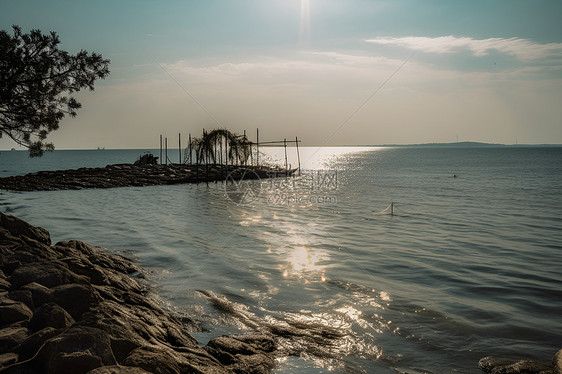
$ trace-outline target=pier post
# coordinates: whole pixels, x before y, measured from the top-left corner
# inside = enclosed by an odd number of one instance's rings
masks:
[[[189,151],[189,163],[190,165],[194,164],[192,162],[192,144],[191,133],[189,133],[189,147],[188,145]]]
[[[288,174],[288,168],[287,151],[287,141],[285,137],[284,142],[284,147],[285,163],[286,177]]]
[[[178,155],[179,159],[179,164],[182,164],[181,155],[181,133],[179,133],[178,136],[178,147],[179,157]]]
[[[168,145],[167,136],[165,139],[165,165],[167,165],[168,161]]]
[[[259,128],[257,128],[256,131],[256,166],[259,167]]]
[[[296,147],[297,152],[298,164],[299,176],[301,172],[300,154],[299,151],[299,144],[298,137],[295,137]]]
[[[160,164],[162,164],[162,145],[163,147],[162,140],[162,134],[160,134],[160,152],[159,156]]]

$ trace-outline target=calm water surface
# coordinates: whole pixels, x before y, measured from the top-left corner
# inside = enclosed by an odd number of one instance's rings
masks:
[[[216,335],[251,330],[276,331],[285,350],[299,355],[279,361],[278,373],[371,373],[478,373],[477,359],[489,354],[534,358],[548,363],[562,342],[562,148],[345,148],[301,149],[301,161],[306,171],[299,179],[282,182],[261,181],[259,198],[250,204],[236,204],[229,200],[222,183],[94,190],[18,193],[1,191],[0,209],[49,230],[54,241],[77,239],[131,255],[152,272],[152,278],[162,302],[175,311],[199,320],[203,331],[193,333],[202,344]],[[0,176],[13,175],[46,169],[73,168],[134,161],[142,150],[102,151],[56,151],[39,160],[28,160],[24,152],[1,152]],[[267,151],[270,161],[284,159],[278,148]],[[298,164],[291,153],[289,163]],[[393,216],[388,208],[393,201]]]

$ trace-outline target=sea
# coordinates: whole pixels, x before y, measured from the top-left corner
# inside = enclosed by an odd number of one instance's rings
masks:
[[[515,359],[526,358],[548,363],[562,344],[562,147],[301,147],[297,156],[295,148],[264,148],[259,161],[299,170],[294,176],[225,182],[73,191],[0,192],[0,209],[50,231],[53,242],[77,239],[132,258],[145,268],[152,293],[162,306],[197,323],[192,333],[202,345],[215,336],[256,331],[275,334],[285,355],[279,359],[274,373],[479,373],[478,359],[491,355]],[[18,175],[41,170],[66,169],[133,162],[147,150],[57,150],[33,160],[23,151],[0,152],[0,176]],[[171,161],[181,160],[177,150],[168,154]]]

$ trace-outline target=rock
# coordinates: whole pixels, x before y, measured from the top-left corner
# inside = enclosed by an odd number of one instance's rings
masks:
[[[4,367],[13,364],[18,361],[18,355],[14,353],[2,353],[4,354],[0,354],[0,369],[1,371],[3,366]]]
[[[34,306],[37,307],[51,300],[51,290],[46,287],[35,282],[30,282],[32,283],[27,284],[20,289],[31,291],[31,295]]]
[[[552,367],[540,363],[532,360],[522,360],[515,362],[503,359],[491,357],[485,357],[479,361],[478,367],[484,371],[484,372],[492,374],[527,374],[552,373]]]
[[[47,369],[47,373],[57,374],[60,373],[73,373],[80,374],[89,372],[93,369],[101,367],[103,363],[102,359],[98,356],[85,351],[81,352],[61,353],[57,354],[56,359],[52,361]]]
[[[27,359],[35,355],[44,343],[49,339],[59,334],[63,331],[50,327],[46,327],[30,335],[26,340],[22,342],[18,350],[19,355],[25,359]]]
[[[158,374],[180,374],[180,364],[178,363],[178,359],[173,356],[167,351],[159,348],[151,347],[139,347],[132,352],[123,362],[124,365],[139,367],[151,373]]]
[[[113,365],[117,364],[113,356],[109,339],[105,332],[91,327],[74,327],[61,334],[48,340],[44,348],[40,353],[40,361],[43,365],[43,369],[48,373],[84,373],[102,365]]]
[[[165,343],[171,346],[197,347],[197,341],[177,327],[176,322],[159,309],[155,309],[139,306],[132,308],[125,308],[120,304],[109,300],[100,303],[83,315],[80,323],[106,331],[110,338],[115,357],[119,361],[126,357],[132,350],[146,344],[146,340]]]
[[[556,374],[562,374],[562,349],[559,349],[555,355],[554,355],[552,363],[553,365],[553,372]]]
[[[6,352],[17,346],[27,339],[28,329],[23,327],[8,327],[0,330],[0,352]]]
[[[102,299],[92,286],[85,284],[75,284],[71,283],[53,287],[50,291],[51,300],[59,305],[64,309],[75,319],[79,319],[83,313],[90,309],[91,306],[99,302]]]
[[[29,307],[23,303],[6,298],[0,299],[0,326],[10,325],[14,323],[23,321],[24,323],[30,321],[33,314]]]
[[[144,294],[144,289],[129,274],[140,270],[126,258],[105,253],[99,248],[77,241],[61,242],[54,246],[48,245],[48,233],[13,217],[3,217],[0,212],[0,326],[8,326],[0,330],[0,352],[12,351],[10,356],[2,356],[6,363],[17,362],[13,367],[5,368],[7,374],[64,373],[214,373],[269,373],[273,367],[275,344],[271,338],[258,334],[251,334],[213,339],[205,348],[199,347],[197,341],[187,333],[186,327],[193,326],[192,321],[184,322],[166,312]],[[171,179],[172,173],[164,172]]]
[[[12,285],[17,288],[18,288],[29,283],[35,282],[47,287],[52,287],[69,283],[88,283],[87,277],[75,274],[62,263],[52,262],[34,262],[25,264],[17,268],[12,272],[11,277]]]
[[[0,278],[0,290],[9,290],[11,287],[11,285],[9,281],[3,278]]]
[[[87,374],[150,374],[149,372],[142,369],[143,368],[136,367],[116,365],[110,366],[105,366],[97,368],[88,372]]]
[[[30,290],[16,290],[9,293],[8,297],[13,300],[22,302],[26,305],[31,309],[33,310],[35,308],[32,296],[32,294]]]
[[[275,343],[272,338],[261,334],[246,334],[248,335],[228,336],[218,337],[211,340],[205,347],[208,352],[231,370],[237,373],[269,373],[273,368],[275,363],[273,355],[269,354],[275,350]]]
[[[15,237],[19,237],[24,236],[26,237],[47,245],[51,245],[51,240],[48,231],[42,228],[33,226],[22,220],[18,218],[0,213],[0,226],[6,229]]]
[[[57,329],[69,327],[74,323],[74,320],[70,314],[57,304],[53,302],[49,302],[42,305],[36,310],[32,319],[30,325],[33,330],[39,330],[49,326]]]

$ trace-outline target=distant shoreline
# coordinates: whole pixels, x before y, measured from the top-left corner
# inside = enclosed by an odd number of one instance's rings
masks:
[[[465,141],[463,142],[435,143],[399,144],[394,144],[344,145],[303,145],[302,148],[319,147],[339,147],[343,148],[348,147],[384,147],[389,148],[393,147],[398,148],[557,148],[562,147],[562,144],[507,144],[495,143],[475,142]],[[61,149],[55,149],[55,151],[101,151],[140,150],[158,151],[158,148],[105,148],[101,149],[95,148],[84,148],[78,149],[65,148]],[[9,149],[0,149],[0,152],[18,152],[22,151],[27,152],[27,149],[17,149],[13,150]],[[175,148],[170,148],[169,150],[177,149]]]

